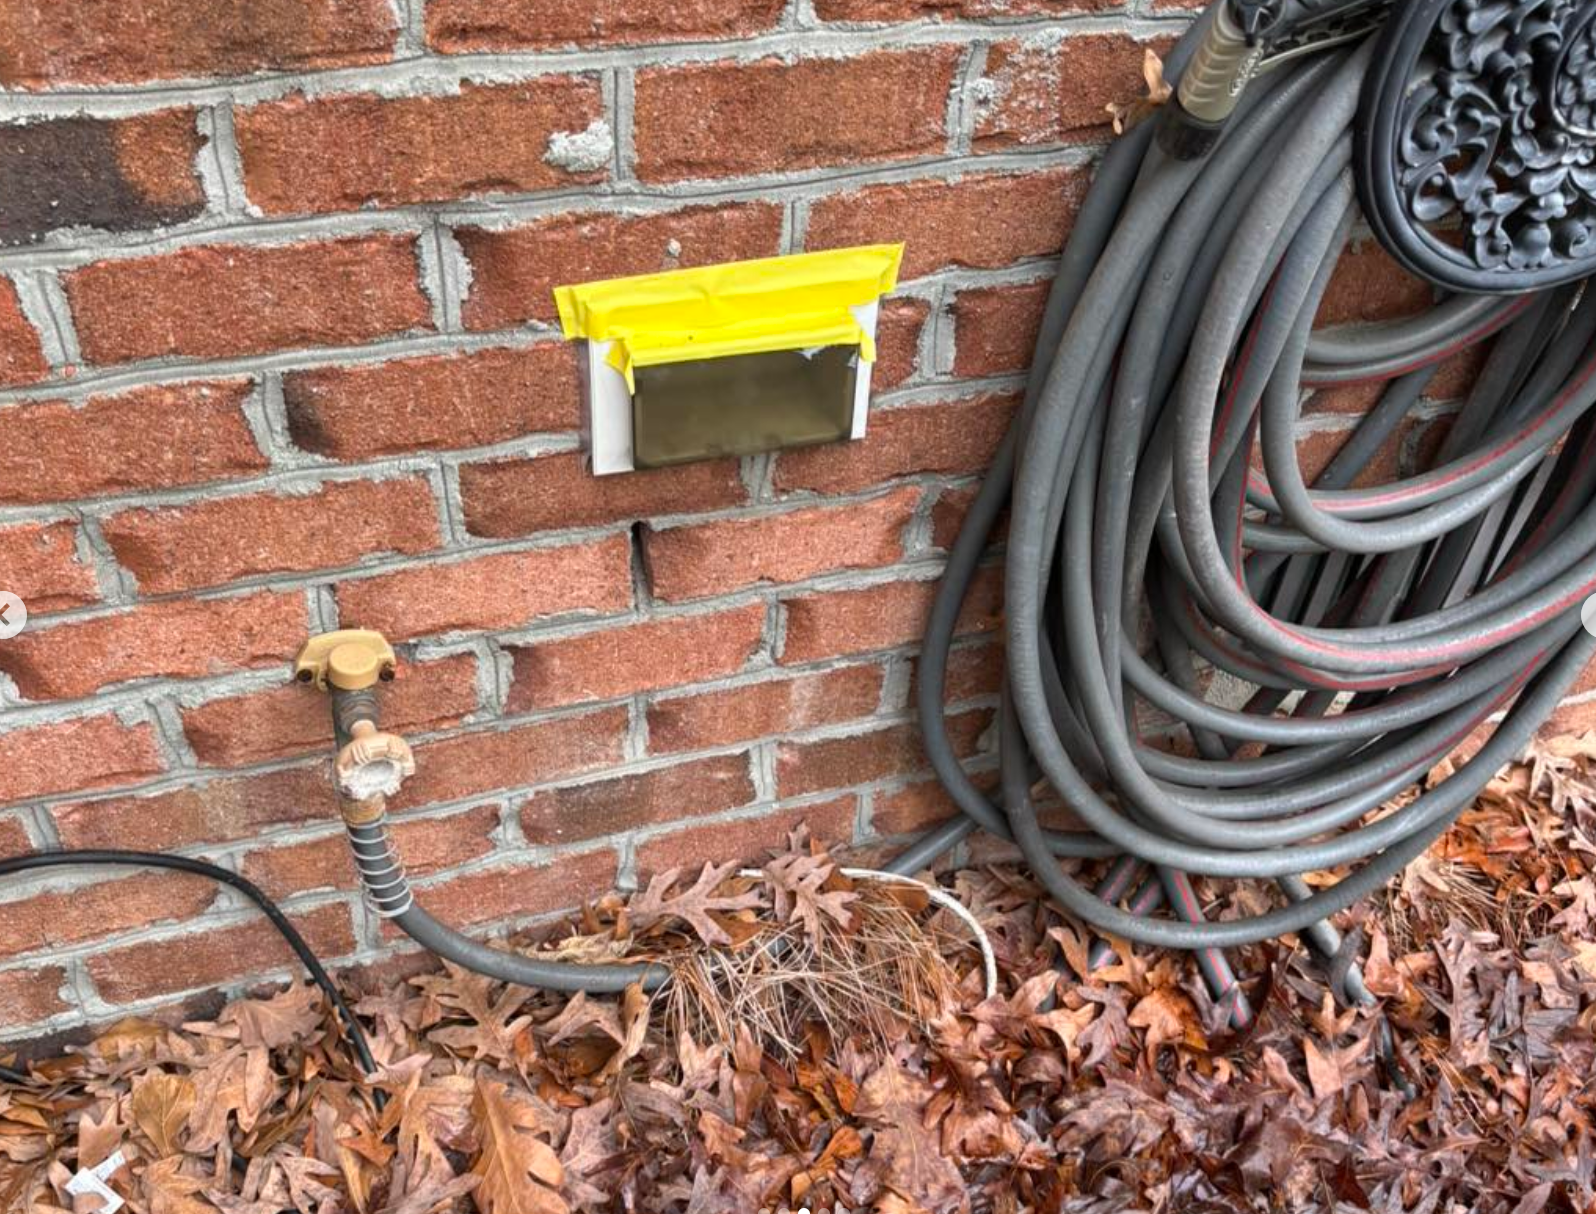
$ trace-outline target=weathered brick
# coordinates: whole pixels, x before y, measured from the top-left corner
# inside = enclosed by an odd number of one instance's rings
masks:
[[[135,575],[144,594],[159,594],[217,585],[245,577],[347,566],[382,553],[417,554],[437,547],[440,541],[437,504],[427,479],[417,477],[382,481],[327,482],[312,493],[260,494],[217,498],[185,506],[122,511],[104,520],[101,528],[117,560]]]
[[[144,677],[190,678],[279,663],[294,655],[310,626],[303,593],[263,593],[236,598],[147,604],[91,619],[65,622],[36,630],[32,626],[0,648],[0,670],[11,676],[24,696],[36,700],[80,697],[104,686]]]
[[[877,392],[886,391],[899,385],[919,373],[918,357],[921,335],[930,314],[930,304],[925,300],[909,297],[884,300],[878,315],[876,335],[876,360],[872,368],[871,388]]]
[[[750,804],[757,798],[746,753],[716,757],[539,792],[522,805],[519,818],[527,840],[536,845],[556,846],[693,817],[701,817]]]
[[[606,170],[571,172],[546,159],[552,134],[582,131],[604,111],[596,77],[546,77],[514,84],[479,85],[466,81],[454,95],[391,98],[366,94],[287,98],[239,110],[234,121],[248,199],[268,214],[322,213],[441,201],[501,193],[523,193],[604,179]]]
[[[1108,138],[1112,131],[1109,104],[1127,105],[1147,96],[1143,70],[1147,50],[1166,51],[1169,40],[1146,44],[1123,34],[1094,34],[1058,39],[1047,35],[1037,40],[1000,42],[989,49],[984,78],[994,92],[976,122],[974,145],[978,151],[998,150],[1016,146],[1078,142]]]
[[[1337,263],[1315,319],[1315,324],[1321,327],[1342,324],[1388,320],[1423,312],[1433,305],[1435,288],[1404,269],[1374,241],[1366,241],[1345,250]]]
[[[0,856],[15,856],[29,853],[35,850],[27,830],[20,818],[16,814],[0,815]]]
[[[417,890],[418,901],[436,917],[451,925],[466,926],[534,916],[575,908],[614,889],[618,872],[617,857],[612,849],[604,848],[540,865],[508,865],[466,873]]]
[[[77,526],[69,522],[26,523],[0,529],[0,588],[16,594],[24,601],[31,616],[94,603],[99,600],[99,589],[93,568],[79,559],[77,551]]]
[[[691,827],[647,840],[638,847],[637,868],[640,879],[674,868],[682,868],[690,878],[707,863],[737,862],[757,866],[775,854],[786,852],[790,834],[801,826],[807,826],[811,838],[828,846],[845,847],[852,842],[857,803],[855,796],[844,796],[798,807],[782,809],[753,818],[741,817],[736,822]]]
[[[955,356],[954,369],[955,375],[972,377],[1021,371],[1029,367],[1033,357],[1037,335],[1051,284],[1045,282],[972,289],[959,292],[953,305]]]
[[[493,851],[491,833],[499,822],[499,806],[486,804],[457,813],[392,823],[388,830],[408,874],[418,877],[462,864]],[[341,833],[307,842],[252,850],[243,859],[242,874],[277,899],[309,891],[324,889],[353,890],[359,886],[346,836]]]
[[[692,207],[658,214],[620,214],[587,212],[557,215],[511,229],[460,228],[455,235],[470,264],[473,279],[461,313],[468,329],[497,329],[557,316],[551,291],[558,285],[777,254],[781,242],[782,208],[771,203]]]
[[[1012,396],[988,395],[968,400],[893,408],[872,412],[865,437],[844,446],[829,446],[783,453],[776,459],[775,484],[779,490],[812,490],[831,493],[863,488],[897,477],[926,473],[967,474],[985,470],[1002,439],[1017,402]]]
[[[925,18],[976,18],[1014,16],[1048,16],[1116,8],[1120,0],[815,0],[816,13],[824,20],[855,22],[899,22]]]
[[[333,743],[331,719],[325,693],[296,682],[260,691],[217,699],[182,709],[182,722],[189,743],[199,761],[223,767],[313,752],[329,753]],[[399,731],[442,728],[456,724],[477,708],[476,659],[469,653],[423,662],[401,662],[394,680],[383,685],[380,701],[383,727]]]
[[[514,790],[616,765],[622,760],[624,738],[628,723],[625,708],[607,708],[592,712],[501,729],[474,732],[416,746],[417,773],[389,803],[393,809],[403,809],[505,789]]]
[[[205,210],[205,194],[194,163],[202,145],[193,109],[172,109],[120,119],[72,117],[0,126],[0,245],[28,244],[41,240],[53,230],[72,227],[90,227],[108,231],[125,231],[160,227],[193,218]]]
[[[283,377],[283,393],[290,434],[296,445],[305,450],[338,459],[352,460],[412,451],[491,445],[533,433],[571,431],[580,424],[580,398],[574,348],[563,343],[402,359],[367,366],[331,367],[292,372]]]
[[[1002,645],[966,645],[953,650],[948,656],[944,686],[945,699],[950,703],[960,703],[973,699],[995,695],[1000,691],[1005,668],[1005,654]]]
[[[49,364],[44,355],[39,335],[22,311],[15,286],[9,278],[0,275],[0,387],[31,383],[44,378],[49,373]]]
[[[23,727],[0,733],[0,805],[42,796],[123,783],[160,773],[163,766],[151,725],[127,726],[108,714],[51,724]]]
[[[772,679],[746,686],[654,700],[647,712],[650,752],[661,753],[708,748],[873,715],[880,702],[884,673],[879,665],[863,665],[787,678]]]
[[[150,795],[113,797],[74,802],[53,808],[52,815],[63,846],[84,848],[125,847],[149,850],[164,850],[251,837],[270,827],[313,821],[337,821],[338,810],[329,760],[320,764],[257,775],[224,778]],[[70,787],[91,787],[82,781]]]
[[[748,35],[774,27],[785,8],[785,0],[592,0],[578,5],[560,0],[433,0],[426,6],[426,36],[433,49],[453,53],[538,47],[582,46],[703,40]]]
[[[68,272],[62,277],[86,360],[100,364],[169,356],[221,358],[263,353],[286,348],[348,345],[432,327],[431,307],[420,286],[414,236],[380,234],[329,241],[276,246],[208,245],[142,257],[103,260]]]
[[[610,698],[726,676],[740,671],[762,644],[765,608],[757,603],[733,610],[687,617],[660,619],[602,629],[513,649],[514,679],[507,702],[510,711]]]
[[[412,567],[371,578],[343,582],[335,589],[344,625],[378,629],[395,639],[458,631],[513,629],[540,618],[578,612],[601,613],[625,610],[632,603],[628,537],[616,536],[589,543],[492,555]]]
[[[677,601],[722,593],[762,582],[791,582],[837,570],[888,565],[904,556],[903,532],[919,502],[920,490],[906,487],[865,502],[803,508],[784,513],[645,531],[642,543],[651,588],[658,599]]]
[[[868,186],[855,192],[822,198],[812,207],[806,239],[807,248],[815,250],[889,241],[905,242],[902,276],[909,280],[945,267],[1000,268],[1021,260],[1058,254],[1088,184],[1085,171],[1068,168],[1036,173],[976,175],[950,181],[932,180]]]
[[[95,396],[78,405],[61,401],[25,402],[0,407],[0,502],[39,503],[201,483],[256,472],[268,466],[245,421],[241,406],[254,387],[249,381],[229,380],[143,387],[119,394]]]
[[[458,474],[467,529],[476,536],[514,537],[546,530],[599,525],[652,516],[716,509],[744,504],[749,496],[736,460],[707,461],[622,475],[594,476],[587,468],[584,454],[572,452],[525,459],[513,459],[462,465]]]
[[[207,878],[179,873],[145,874],[63,890],[46,892],[0,902],[0,940],[7,955],[19,955],[47,948],[57,948],[158,923],[177,921],[202,913],[216,898],[217,885]]]
[[[900,159],[943,151],[947,140],[948,95],[962,50],[956,46],[874,51],[850,58],[763,59],[751,62],[724,61],[645,69],[637,76],[635,114],[638,176],[647,181],[672,181],[800,170],[826,165]]]
[[[938,779],[915,781],[897,790],[875,792],[872,798],[870,822],[872,833],[877,836],[889,837],[922,830],[955,817],[960,811]]]
[[[805,742],[781,742],[776,751],[776,774],[778,795],[785,798],[910,774],[928,766],[916,726],[901,724],[839,738]],[[991,722],[991,711],[980,709],[949,717],[948,731],[955,753],[963,758],[974,753],[981,735]]]
[[[787,621],[781,663],[796,664],[838,656],[890,648],[919,641],[936,591],[936,581],[924,582],[893,582],[858,590],[827,591],[798,596],[784,600]],[[990,631],[1001,621],[1002,570],[990,566],[978,572],[957,625],[960,634]]]
[[[0,86],[42,88],[72,83],[101,84],[175,78],[240,75],[263,70],[300,70],[379,62],[389,57],[398,31],[394,10],[386,0],[53,0],[48,4],[11,3],[0,7]]]
[[[31,1021],[40,1020],[68,1010],[68,1005],[60,996],[67,983],[67,975],[62,967],[52,965],[0,971],[0,1008],[5,1008],[7,1028],[14,1028]]]
[[[269,970],[298,967],[296,957],[272,924],[261,917],[232,926],[203,928],[177,938],[144,942],[96,952],[85,963],[101,997],[111,1002],[131,1002],[200,987],[215,987]],[[318,957],[331,958],[351,953],[356,948],[348,906],[339,903],[288,916]]]

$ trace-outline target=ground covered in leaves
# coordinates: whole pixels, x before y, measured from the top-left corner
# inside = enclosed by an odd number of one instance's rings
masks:
[[[1261,1016],[1247,1035],[1231,1032],[1182,957],[1121,949],[1121,961],[1087,975],[1088,937],[1013,866],[971,868],[941,878],[990,934],[998,965],[998,993],[984,998],[982,964],[967,927],[916,890],[847,878],[820,849],[803,841],[751,877],[723,869],[663,877],[636,895],[592,907],[556,949],[571,959],[658,956],[677,968],[665,992],[571,997],[513,988],[449,968],[353,994],[381,1068],[369,1083],[360,1076],[314,986],[231,1003],[215,1020],[174,1026],[125,1021],[73,1055],[36,1065],[31,1086],[0,1090],[0,1209],[91,1214],[102,1198],[68,1191],[75,1172],[123,1157],[106,1181],[134,1214],[471,1214],[564,1214],[568,1211],[717,1214],[787,1209],[918,1212],[1366,1210],[1515,1212],[1596,1210],[1596,882],[1596,765],[1590,740],[1547,743],[1529,764],[1508,771],[1400,886],[1343,919],[1367,940],[1366,978],[1382,1002],[1374,1012],[1335,1007],[1311,959],[1289,941],[1236,956]],[[1266,897],[1248,888],[1209,891],[1211,914],[1234,913]],[[1405,1079],[1376,1064],[1380,1019],[1389,1020]]]

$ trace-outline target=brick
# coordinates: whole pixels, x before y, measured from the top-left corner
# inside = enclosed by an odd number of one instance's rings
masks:
[[[63,846],[84,848],[127,847],[148,850],[164,850],[252,837],[272,827],[315,821],[336,821],[338,812],[329,759],[321,764],[256,775],[224,778],[149,795],[101,798],[56,806],[51,812]],[[79,782],[73,789],[90,786]]]
[[[550,321],[557,317],[552,291],[558,285],[772,255],[780,251],[782,208],[772,203],[692,207],[659,214],[620,214],[589,212],[556,215],[511,229],[459,228],[455,236],[469,262],[473,278],[461,311],[465,325],[472,330],[500,329],[533,320]]]
[[[913,516],[921,495],[917,488],[903,488],[865,502],[803,508],[779,514],[727,520],[663,529],[648,528],[643,535],[643,550],[651,588],[660,600],[677,601],[718,594],[763,582],[791,582],[842,569],[875,567],[894,563],[904,556],[903,531]]]
[[[507,700],[511,712],[584,701],[609,699],[731,675],[741,670],[762,645],[766,608],[758,603],[728,611],[687,617],[658,619],[588,632],[513,649],[514,680]]]
[[[843,737],[807,742],[783,742],[777,746],[776,761],[777,793],[784,798],[906,775],[928,766],[915,725],[901,724]],[[989,710],[976,710],[949,717],[948,732],[956,754],[963,758],[975,752],[981,735],[990,723],[992,715]]]
[[[14,815],[0,816],[0,856],[15,856],[33,852],[35,849],[26,828],[18,816]]]
[[[930,314],[930,304],[925,300],[909,297],[884,300],[878,315],[876,335],[876,359],[872,369],[871,387],[875,392],[882,392],[898,386],[919,373],[919,346],[921,335]]]
[[[971,377],[1022,371],[1030,367],[1051,282],[1043,282],[975,289],[958,292],[953,305],[955,357],[954,374]]]
[[[62,967],[52,965],[26,969],[22,968],[0,972],[0,1008],[5,1009],[7,1029],[16,1029],[30,1021],[41,1020],[68,1010],[69,1006],[60,996],[68,981],[66,973]]]
[[[104,84],[162,79],[241,75],[264,70],[294,71],[380,62],[390,57],[398,25],[388,0],[55,0],[48,4],[8,4],[0,8],[0,85],[35,89],[68,84]]]
[[[649,751],[656,753],[703,749],[761,737],[781,734],[872,715],[880,703],[884,673],[879,665],[863,665],[789,678],[773,679],[745,686],[657,700],[648,707]]]
[[[23,313],[15,286],[9,278],[0,275],[0,387],[31,383],[44,378],[49,372],[49,364],[44,355],[39,335]]]
[[[77,548],[77,526],[69,522],[27,523],[0,529],[0,587],[22,597],[31,616],[94,603],[99,599],[98,583],[93,568],[79,559]]]
[[[536,793],[520,808],[520,822],[526,838],[534,845],[557,846],[665,823],[682,818],[701,817],[750,804],[757,798],[746,753],[710,758]]]
[[[370,366],[331,367],[287,373],[282,383],[290,436],[299,448],[343,461],[424,449],[444,449],[490,445],[536,433],[576,430],[580,422],[580,396],[574,348],[563,343],[394,360]]]
[[[31,627],[0,649],[0,670],[12,677],[23,695],[35,700],[75,698],[109,685],[143,677],[191,678],[280,663],[298,652],[310,625],[303,595],[262,593],[238,598],[146,604],[99,617],[62,623],[36,630]]]
[[[951,548],[961,530],[965,519],[978,491],[973,487],[953,487],[943,489],[933,504],[931,514],[933,546],[945,550]]]
[[[445,563],[419,565],[371,578],[342,582],[335,591],[344,625],[378,629],[394,639],[461,631],[514,629],[542,618],[573,613],[605,613],[626,610],[632,602],[628,537],[615,536],[590,543],[498,554]]]
[[[499,806],[486,804],[455,814],[391,823],[389,833],[409,875],[419,877],[468,862],[494,850],[491,833],[499,823]],[[346,836],[341,833],[303,843],[251,851],[243,859],[242,874],[275,898],[285,898],[312,890],[332,889],[350,891],[359,887]]]
[[[467,529],[472,535],[499,538],[527,535],[546,530],[603,525],[661,515],[717,509],[745,504],[749,498],[736,459],[706,461],[621,475],[593,476],[582,453],[572,452],[525,459],[514,459],[461,465],[459,481]]]
[[[34,244],[56,229],[86,227],[115,232],[157,228],[194,218],[205,210],[205,194],[194,162],[203,144],[193,109],[170,109],[123,119],[72,117],[0,126],[0,245]]]
[[[142,593],[161,594],[217,585],[242,578],[353,565],[380,553],[417,554],[436,548],[441,540],[436,502],[427,479],[416,477],[376,482],[328,482],[312,493],[262,494],[216,498],[186,506],[123,511],[102,521],[102,531],[118,562],[136,576]]]
[[[553,47],[670,42],[745,36],[775,27],[785,7],[785,0],[594,0],[577,6],[562,0],[431,0],[426,7],[426,37],[431,48],[447,53]]]
[[[939,781],[934,779],[915,781],[897,790],[876,792],[872,798],[870,823],[873,836],[888,837],[920,831],[955,817],[960,811]]]
[[[0,733],[0,805],[58,793],[109,786],[157,774],[163,766],[152,727],[147,724],[127,726],[109,714],[50,724],[23,727]]]
[[[313,752],[329,753],[334,741],[326,693],[295,682],[264,690],[212,700],[181,710],[183,726],[190,746],[202,764],[233,766]],[[380,702],[384,727],[397,731],[430,730],[452,726],[477,709],[476,658],[468,653],[430,661],[400,663],[395,680],[383,685]]]
[[[169,593],[276,573],[299,573],[361,563],[380,554],[413,555],[439,547],[440,537],[433,488],[422,476],[393,480],[336,480],[308,493],[258,493],[163,509],[127,510],[105,519],[101,526],[117,560],[138,579],[143,593]]]
[[[261,916],[248,922],[226,927],[209,927],[172,939],[151,941],[100,951],[87,958],[85,964],[102,998],[114,1003],[134,1002],[195,988],[220,986],[275,969],[298,968],[297,960],[276,929]],[[352,953],[356,946],[348,907],[340,903],[288,916],[317,955],[324,959]]]
[[[216,381],[144,387],[113,395],[95,396],[78,405],[60,401],[24,402],[0,407],[0,501],[25,504],[50,502],[203,483],[259,471],[268,466],[248,428],[241,406],[252,390],[249,381]]]
[[[822,20],[854,22],[899,22],[927,18],[974,18],[1012,16],[1049,16],[1117,8],[1119,0],[815,0],[815,11]]]
[[[937,587],[933,582],[893,582],[858,590],[818,592],[785,600],[786,624],[784,646],[779,660],[784,664],[796,664],[919,642]],[[959,620],[958,630],[961,634],[991,631],[1001,623],[1002,570],[990,566],[977,573]]]
[[[750,62],[722,61],[646,69],[638,74],[635,87],[635,140],[639,178],[659,182],[793,171],[835,164],[853,165],[943,152],[947,141],[948,96],[962,51],[956,46],[882,50],[847,58],[768,58]]]
[[[1000,691],[1005,670],[1005,653],[1002,645],[965,645],[952,651],[948,658],[944,683],[945,699],[950,703],[961,703],[969,700],[997,695]]]
[[[350,345],[432,327],[430,304],[420,288],[414,236],[380,234],[329,241],[274,246],[208,245],[142,257],[103,260],[68,272],[62,278],[86,360],[103,364],[161,357],[228,358],[289,348]]]
[[[1172,44],[1168,39],[1146,44],[1121,33],[999,42],[989,49],[984,78],[993,91],[993,100],[979,113],[973,140],[976,151],[994,151],[1013,147],[1104,140],[1112,135],[1110,104],[1126,105],[1145,98],[1144,59],[1149,49],[1161,54]]]
[[[950,181],[930,180],[869,186],[855,192],[822,198],[812,206],[805,247],[815,250],[889,241],[905,242],[902,276],[906,281],[947,267],[995,269],[1026,259],[1056,255],[1061,249],[1085,191],[1087,177],[1083,170],[1068,168],[1030,174],[985,174]]]
[[[858,798],[846,796],[778,811],[753,818],[741,817],[734,822],[692,827],[647,840],[638,847],[637,870],[641,880],[673,868],[682,868],[687,876],[695,875],[707,863],[739,862],[753,867],[787,850],[790,835],[801,826],[807,827],[811,838],[829,847],[847,847],[853,839]]]
[[[969,474],[985,470],[1001,441],[1018,402],[1013,396],[988,395],[968,400],[900,407],[872,412],[865,437],[840,447],[826,447],[782,453],[776,459],[775,484],[779,490],[812,490],[829,493],[848,491],[915,474]]]
[[[396,811],[503,789],[515,790],[620,764],[628,719],[625,708],[608,708],[584,714],[494,730],[474,732],[416,746],[417,773],[389,803]]]
[[[619,871],[614,851],[606,848],[574,856],[561,856],[556,862],[539,865],[519,865],[480,870],[441,881],[416,891],[419,903],[440,920],[455,926],[468,926],[573,909],[608,893],[615,885]]]
[[[179,873],[145,874],[0,902],[0,940],[7,955],[20,955],[46,948],[62,948],[84,941],[160,923],[185,919],[202,913],[215,900],[217,887],[209,878]]]
[[[454,95],[389,98],[371,94],[287,98],[239,110],[234,120],[248,199],[268,214],[327,213],[541,190],[604,180],[606,171],[571,172],[545,159],[554,132],[580,132],[604,113],[599,84],[595,77],[546,77],[514,84],[482,85],[464,81]]]
[[[1405,270],[1374,241],[1365,241],[1345,250],[1333,272],[1315,320],[1318,327],[1386,320],[1418,314],[1434,305],[1434,288]]]

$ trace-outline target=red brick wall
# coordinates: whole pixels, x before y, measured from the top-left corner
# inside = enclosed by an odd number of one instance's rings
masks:
[[[1138,93],[1143,44],[1165,41],[1185,15],[1151,5],[1075,0],[58,0],[0,7],[0,587],[22,592],[35,613],[23,637],[0,644],[0,854],[67,845],[169,848],[239,869],[274,893],[330,960],[373,962],[395,946],[355,896],[326,775],[326,701],[288,681],[288,661],[309,630],[378,626],[403,644],[403,672],[385,694],[389,721],[414,739],[421,772],[395,804],[398,839],[428,907],[456,924],[488,927],[551,912],[653,868],[757,850],[803,819],[825,838],[869,842],[943,815],[910,722],[913,651],[943,550],[1012,409],[1051,268],[1106,132],[1104,105]],[[900,238],[908,243],[903,287],[884,310],[871,436],[858,445],[595,481],[579,465],[576,364],[553,326],[553,284],[737,258]],[[0,1025],[23,1038],[290,969],[264,921],[204,882],[86,873],[0,889]],[[983,748],[995,691],[996,570],[977,586],[954,667],[955,738],[971,754]],[[1417,294],[1373,256],[1357,261],[1335,316],[1407,307]],[[1329,411],[1312,422],[1319,443],[1346,418]]]

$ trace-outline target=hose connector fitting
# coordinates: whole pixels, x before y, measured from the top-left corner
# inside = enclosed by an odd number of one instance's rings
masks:
[[[1218,141],[1243,92],[1266,53],[1265,36],[1276,24],[1281,16],[1282,0],[1228,0],[1215,7],[1208,30],[1183,73],[1173,102],[1163,108],[1157,135],[1159,146],[1170,158],[1188,162],[1206,156]]]

